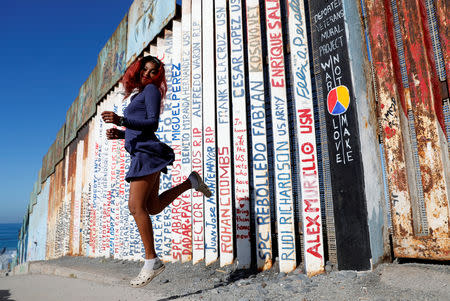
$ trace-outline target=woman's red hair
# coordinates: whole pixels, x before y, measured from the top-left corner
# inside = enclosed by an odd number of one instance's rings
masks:
[[[165,97],[167,90],[167,84],[165,76],[165,71],[164,64],[160,60],[155,57],[151,56],[146,56],[132,63],[125,73],[122,80],[125,90],[125,94],[124,98],[130,96],[133,91],[138,90],[139,93],[144,89],[146,85],[150,84],[154,84],[159,90],[161,94],[161,108],[163,105],[163,100]],[[151,79],[143,83],[141,81],[141,77],[140,75],[141,71],[147,62],[153,62],[159,70],[157,75],[155,79]]]

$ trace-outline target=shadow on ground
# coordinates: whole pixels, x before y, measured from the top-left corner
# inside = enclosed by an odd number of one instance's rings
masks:
[[[9,290],[0,290],[0,301],[16,301],[12,299],[11,298],[11,294]]]
[[[246,279],[253,275],[256,275],[257,272],[253,269],[240,269],[232,272],[228,275],[227,279],[219,283],[213,285],[212,287],[183,294],[178,294],[168,297],[157,300],[160,301],[165,301],[174,300],[180,298],[189,297],[202,294],[208,291],[215,289],[219,287],[224,287],[228,285],[236,282],[243,279]]]

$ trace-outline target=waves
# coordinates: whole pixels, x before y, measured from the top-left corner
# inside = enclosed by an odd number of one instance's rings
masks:
[[[17,223],[13,224],[0,224],[0,270],[4,270],[8,269],[8,264],[15,258],[17,253],[18,233],[20,229],[21,225]]]

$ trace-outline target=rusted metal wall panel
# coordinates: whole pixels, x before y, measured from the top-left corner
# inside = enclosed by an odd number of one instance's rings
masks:
[[[36,183],[37,186],[34,187],[34,190],[36,194],[41,192],[42,184],[43,183],[39,180],[42,178],[42,167],[41,167],[38,172],[38,175]]]
[[[443,131],[438,133],[444,136],[439,138],[442,142],[442,159],[444,168],[446,182],[450,184],[450,111],[449,82],[448,73],[446,70],[446,61],[448,66],[450,56],[448,46],[448,35],[441,38],[440,32],[448,33],[448,25],[446,20],[441,20],[440,11],[447,11],[448,3],[441,3],[431,0],[425,0],[425,7],[421,7],[421,10],[426,17],[423,17],[423,26],[425,30],[425,40],[428,47],[427,55],[431,63],[435,68],[436,76],[431,76],[433,84],[433,92],[435,99],[435,106],[436,114]],[[443,6],[436,9],[436,3]]]
[[[435,105],[437,100],[432,90],[433,86],[432,79],[434,74],[424,48],[423,15],[418,1],[398,1],[399,18],[402,25],[400,29],[405,47],[405,57],[411,100],[411,110],[413,114],[416,132],[418,158],[421,175],[421,181],[424,197],[424,204],[419,204],[425,211],[423,218],[426,222],[421,224],[429,227],[423,232],[441,240],[434,250],[439,253],[439,248],[446,256],[450,256],[448,252],[450,247],[448,243],[448,189],[445,182],[442,155],[443,149],[439,134],[440,128]]]
[[[385,158],[390,199],[396,201],[391,203],[392,208],[396,207],[398,214],[392,215],[393,220],[407,220],[411,218],[410,201],[407,183],[407,175],[402,133],[402,129],[400,125],[400,114],[403,114],[399,99],[398,87],[394,73],[394,65],[391,59],[392,43],[386,45],[386,41],[392,41],[388,34],[388,25],[385,12],[385,7],[383,2],[377,2],[367,1],[367,17],[368,35],[370,46],[370,54],[372,61],[372,70],[375,93],[377,103],[378,119],[380,127],[380,134],[383,139],[385,154],[382,154]],[[393,222],[394,229],[392,230],[398,235],[412,235],[412,224],[403,225],[397,222]]]
[[[438,21],[439,25],[439,34],[442,48],[442,52],[444,59],[445,68],[447,76],[450,76],[450,28],[449,21],[450,7],[450,3],[446,0],[436,0],[432,2],[434,2]]]
[[[67,165],[67,175],[65,189],[66,187],[65,196],[66,200],[70,214],[68,216],[69,219],[68,224],[68,233],[65,234],[68,240],[66,248],[67,255],[74,255],[74,243],[73,241],[74,237],[74,233],[77,223],[75,220],[76,214],[75,193],[76,173],[76,169],[77,147],[78,139],[74,139],[68,146],[66,155],[68,159]]]
[[[65,129],[65,123],[60,129],[57,134],[56,136],[54,149],[53,158],[53,164],[56,166],[64,157],[64,149]]]
[[[439,123],[444,133],[446,132],[443,108],[443,100],[448,97],[448,88],[446,89],[446,85],[445,64],[443,60],[442,49],[440,44],[438,24],[433,0],[424,0],[417,3],[419,12],[421,19],[421,28],[423,31],[423,45],[425,49],[424,53],[430,66],[430,78],[432,93],[434,96],[434,110]]]
[[[78,96],[73,103],[71,105],[66,114],[66,120],[65,124],[66,124],[65,132],[64,147],[67,147],[72,140],[76,137],[78,128],[77,119],[79,107],[79,105]]]
[[[95,115],[89,122],[87,126],[87,132],[85,138],[84,160],[82,192],[83,208],[83,222],[82,245],[82,254],[85,256],[92,256],[91,242],[92,234],[95,230],[95,224],[93,206],[93,181],[94,171],[95,149],[95,138],[94,134],[95,122]]]
[[[95,82],[97,91],[95,98],[98,101],[104,97],[110,89],[114,86],[124,73],[126,69],[127,31],[128,33],[128,13],[121,22],[114,33],[100,52],[98,58],[97,66],[99,70],[98,73],[98,80]],[[95,110],[95,103],[93,107]]]
[[[440,147],[444,144],[438,132],[442,130],[433,103],[441,99],[434,99],[436,94],[432,91],[433,85],[430,81],[434,74],[426,48],[430,46],[425,40],[424,12],[420,10],[420,4],[414,1],[393,1],[389,3],[366,2],[368,13],[367,22],[373,64],[375,89],[378,100],[379,119],[385,147],[393,223],[394,247],[394,256],[445,260],[449,255],[448,226],[448,190],[444,178],[445,171],[441,159],[447,155],[447,149]],[[422,206],[412,197],[411,182],[418,181],[408,171],[418,168],[406,159],[407,145],[403,142],[409,140],[411,136],[416,136],[417,146],[412,143],[411,148],[417,147],[417,159],[420,171],[419,181],[413,187],[419,187],[423,193],[424,202]],[[390,41],[389,48],[383,47],[386,40]],[[402,126],[402,124],[413,122],[413,126]],[[407,114],[413,118],[401,118]],[[399,86],[401,93],[396,92]],[[404,101],[397,101],[403,97]],[[414,214],[414,210],[420,212]]]
[[[86,81],[81,87],[79,93],[78,99],[79,101],[77,111],[76,131],[78,131],[92,116],[95,112],[96,108],[96,104],[99,99],[98,95],[99,85],[99,72],[100,68],[97,65],[92,72]]]
[[[439,75],[441,95],[443,103],[444,115],[448,148],[450,154],[450,78],[450,27],[449,23],[450,5],[449,0],[438,0],[434,1],[431,1],[434,6],[433,14],[436,16],[431,16],[431,18],[436,18],[435,22],[437,22],[436,30],[438,31],[436,38],[440,40],[435,43],[440,42],[440,52],[442,55],[442,61],[438,62],[439,66],[444,65],[444,68],[440,67],[438,71]]]
[[[128,25],[126,62],[129,64],[138,57],[141,52],[168,23],[175,15],[175,0],[135,0],[131,6],[128,13]]]
[[[47,169],[49,158],[49,151],[47,151],[47,152],[44,156],[42,160],[42,172],[40,176],[39,181],[44,182],[47,177],[49,174],[48,170]]]
[[[44,183],[49,176],[53,173],[54,169],[54,161],[55,155],[54,157],[55,147],[55,143],[53,143],[50,147],[43,159],[42,163],[42,167],[41,178],[40,176],[41,183]]]
[[[61,253],[61,243],[63,235],[63,230],[60,226],[60,221],[63,202],[64,190],[64,161],[60,161],[55,168],[55,173],[50,177],[49,198],[48,214],[47,225],[47,248],[46,259],[51,259],[59,257]]]
[[[76,155],[75,162],[76,164],[74,192],[74,197],[73,204],[74,202],[73,229],[73,255],[80,255],[80,244],[82,228],[82,200],[81,196],[82,190],[82,183],[83,161],[84,141],[81,137],[76,146]]]
[[[86,257],[86,250],[89,243],[89,234],[90,230],[89,223],[89,191],[90,187],[89,182],[89,158],[88,154],[89,150],[89,138],[90,126],[92,123],[92,118],[82,129],[80,133],[83,143],[80,152],[82,155],[80,159],[81,163],[81,172],[79,176],[80,202],[80,245],[79,254]]]
[[[70,188],[68,185],[69,181],[69,165],[70,157],[69,155],[70,147],[65,148],[64,170],[64,174],[63,191],[62,189],[63,210],[58,212],[59,225],[60,227],[59,238],[61,242],[59,256],[63,256],[69,254],[70,250],[70,237],[71,217],[72,207],[70,193],[71,195]]]

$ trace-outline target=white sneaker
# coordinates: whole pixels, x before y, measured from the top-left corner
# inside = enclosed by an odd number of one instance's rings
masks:
[[[200,192],[204,194],[207,198],[211,197],[212,194],[209,188],[204,182],[201,176],[195,171],[192,171],[188,178],[195,177],[196,181],[197,181],[196,185],[197,187],[194,186],[194,184],[191,180],[191,183],[193,183],[193,187],[195,190]]]
[[[164,271],[165,267],[161,260],[157,260],[154,265],[152,270],[148,270],[143,268],[137,277],[131,280],[130,283],[131,286],[137,288],[142,287],[146,285],[150,282],[158,275],[162,272]]]

